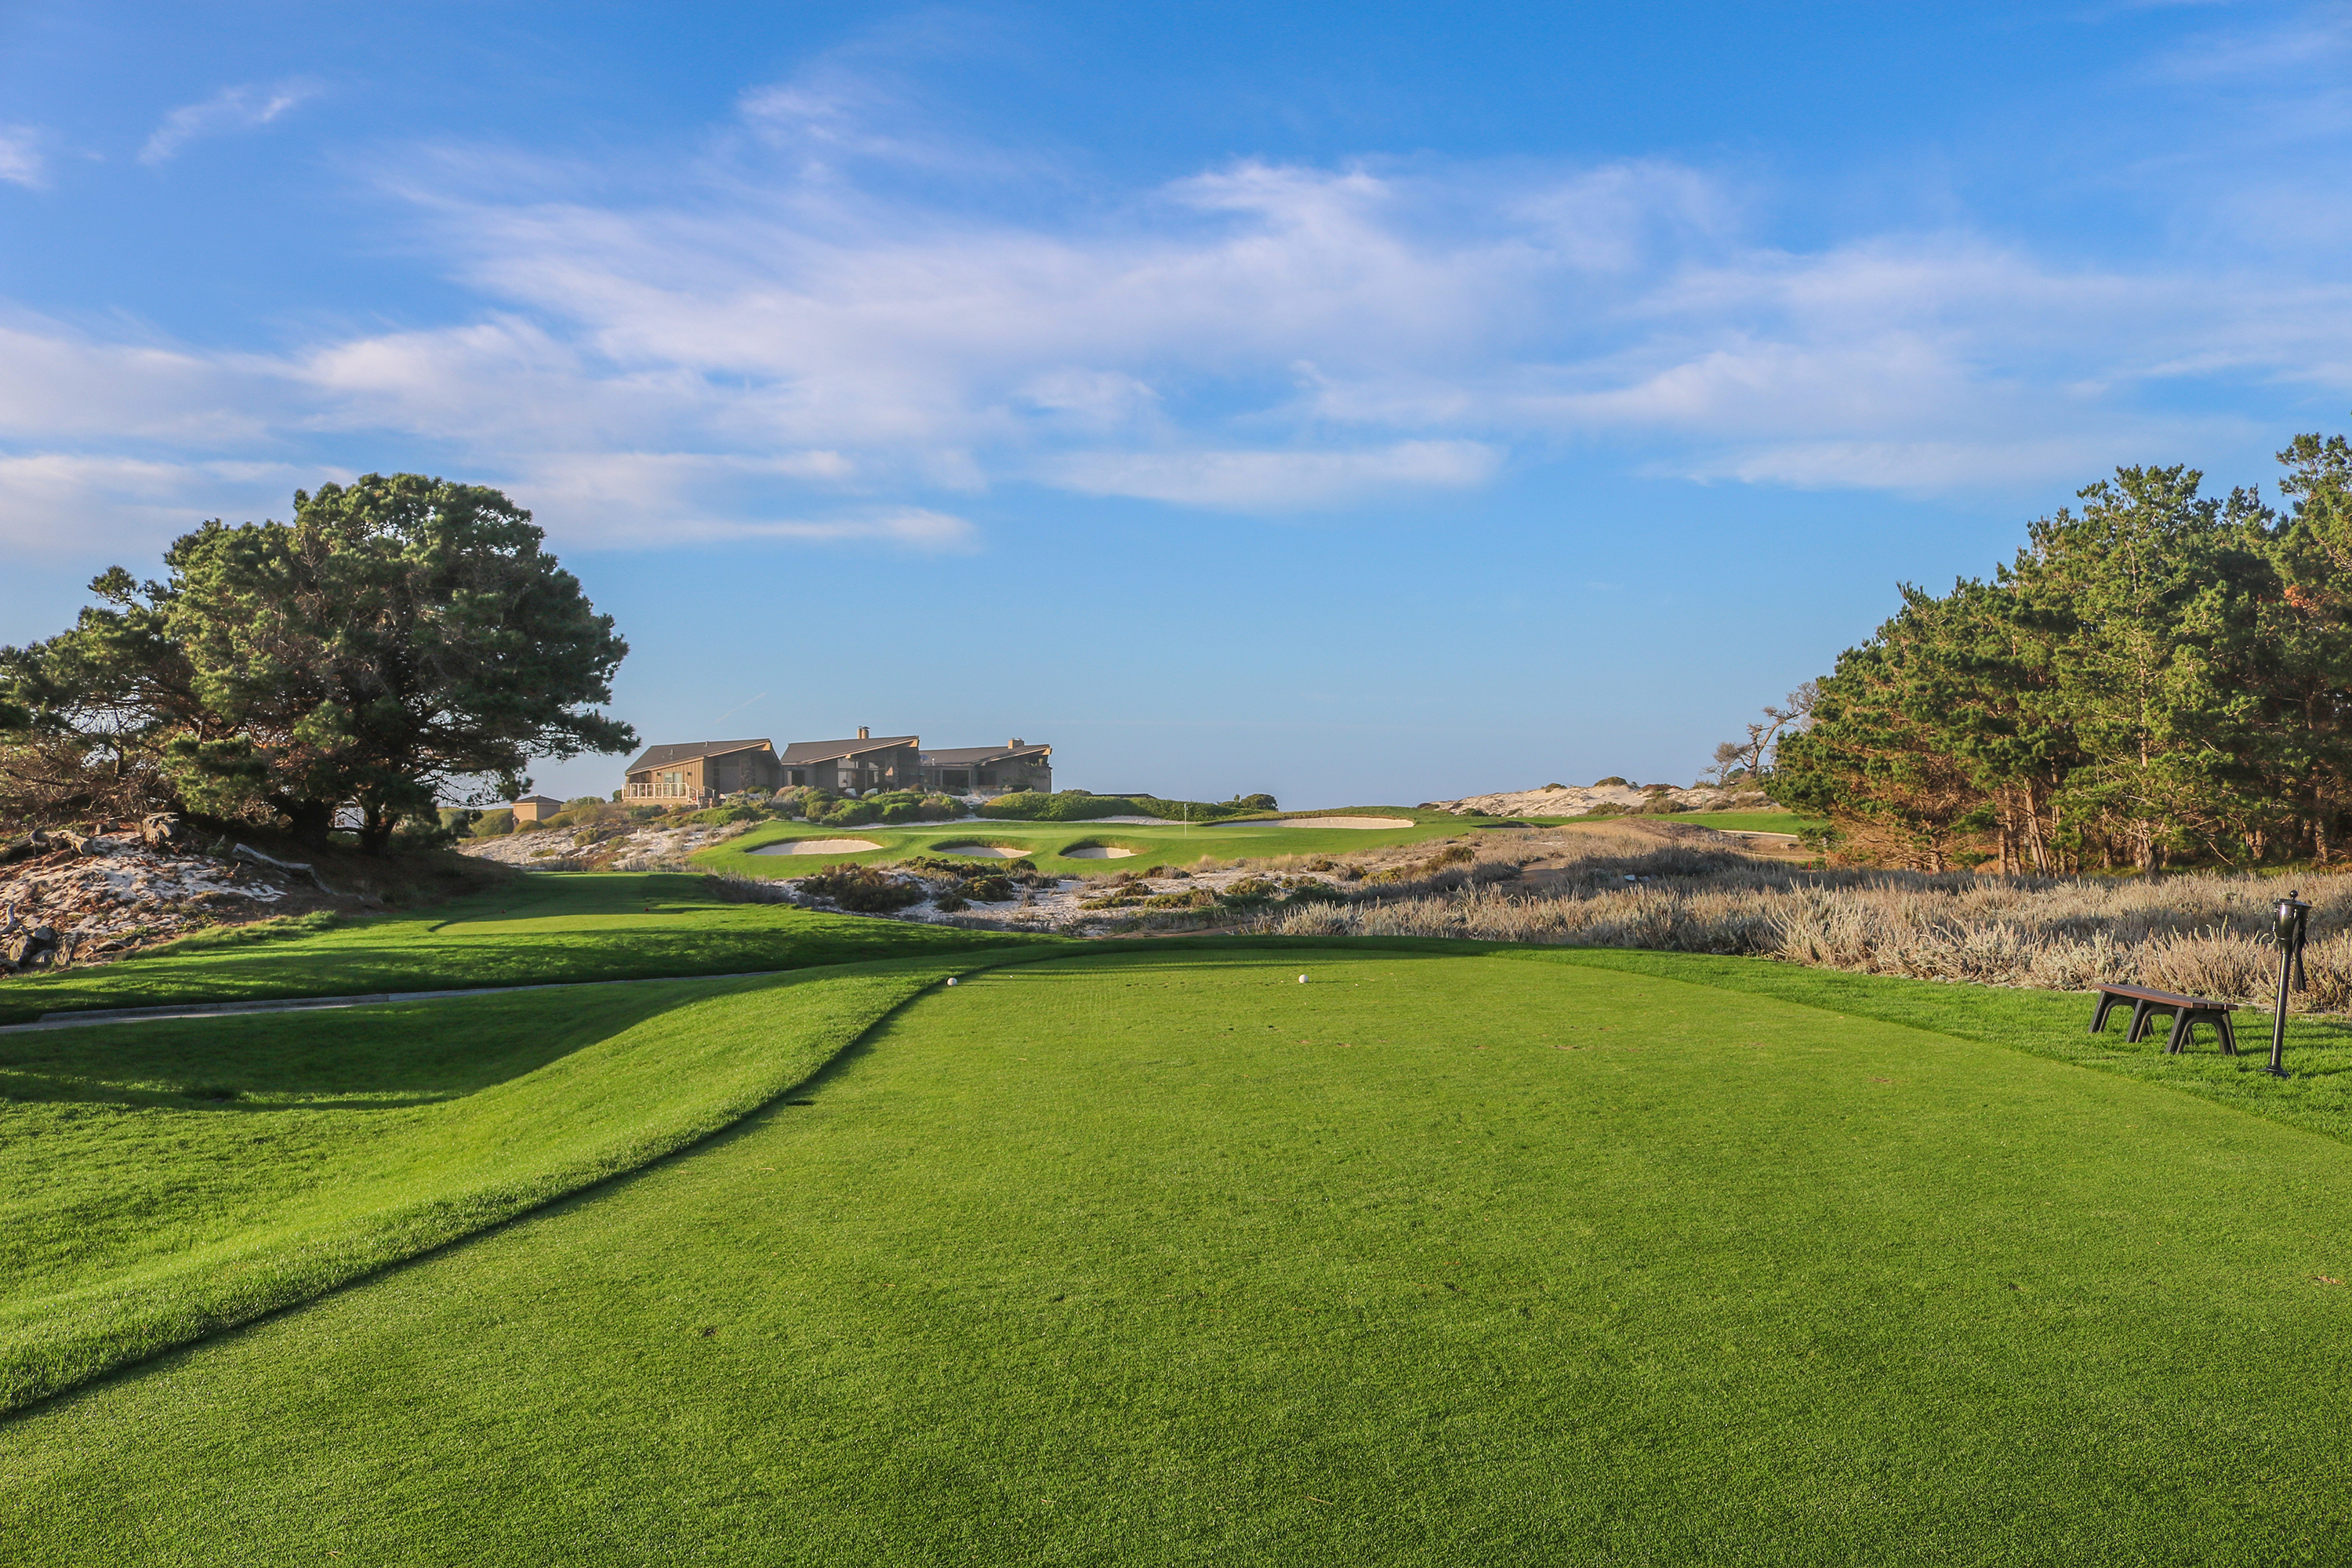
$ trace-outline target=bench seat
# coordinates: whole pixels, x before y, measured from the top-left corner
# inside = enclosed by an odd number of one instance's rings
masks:
[[[2173,1017],[2166,1051],[2176,1055],[2193,1043],[2195,1025],[2209,1022],[2214,1026],[2223,1055],[2238,1055],[2230,1015],[2236,1005],[2147,987],[2102,982],[2095,986],[2101,995],[2089,1033],[2102,1034],[2111,1010],[2119,1003],[2128,1001],[2134,1005],[2126,1043],[2136,1043],[2149,1035],[2151,1014],[2168,1012]]]

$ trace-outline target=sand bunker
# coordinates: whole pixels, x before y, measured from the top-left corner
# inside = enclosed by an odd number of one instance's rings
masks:
[[[1368,830],[1405,828],[1416,826],[1412,819],[1379,816],[1346,816],[1296,817],[1262,825],[1295,828],[1330,828]],[[1235,826],[1259,826],[1253,824],[1241,824]]]
[[[828,855],[849,854],[873,850],[882,847],[878,843],[858,838],[835,838],[832,839],[808,839],[773,844],[751,850],[753,855]]]
[[[1106,859],[1133,858],[1139,852],[1130,848],[1097,846],[1089,846],[1065,849],[1062,853],[1066,858],[1088,859],[1098,858]]]
[[[1020,858],[1034,852],[1029,849],[975,844],[956,844],[938,847],[938,854],[965,857],[1003,858],[1006,859]]]

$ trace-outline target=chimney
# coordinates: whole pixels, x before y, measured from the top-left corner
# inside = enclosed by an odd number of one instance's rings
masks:
[[[870,738],[869,726],[859,726],[856,736],[860,740],[866,740]]]
[[[1023,746],[1024,742],[1020,737],[1013,737],[1009,743],[1011,748],[1018,748]]]

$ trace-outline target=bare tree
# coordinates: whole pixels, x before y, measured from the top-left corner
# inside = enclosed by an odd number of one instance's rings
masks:
[[[1782,706],[1765,705],[1763,721],[1748,723],[1746,740],[1722,742],[1715,749],[1710,771],[1718,783],[1728,784],[1738,778],[1759,781],[1769,775],[1779,740],[1807,728],[1819,695],[1818,681],[1809,679],[1789,694]]]

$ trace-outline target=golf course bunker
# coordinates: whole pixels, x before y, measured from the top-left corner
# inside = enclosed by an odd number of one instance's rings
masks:
[[[1099,846],[1083,846],[1066,849],[1061,852],[1065,858],[1087,859],[1101,858],[1106,859],[1134,858],[1139,852],[1130,848]]]
[[[1368,830],[1406,828],[1416,826],[1413,820],[1395,817],[1347,816],[1341,816],[1297,817],[1269,823],[1263,826],[1314,829],[1331,828]],[[1255,823],[1237,826],[1260,826]]]
[[[750,850],[753,855],[832,855],[859,853],[882,848],[879,843],[859,838],[832,838],[799,840],[774,844]]]
[[[938,847],[936,853],[953,856],[1013,859],[1029,855],[1032,851],[1024,848],[973,844],[957,844]]]

